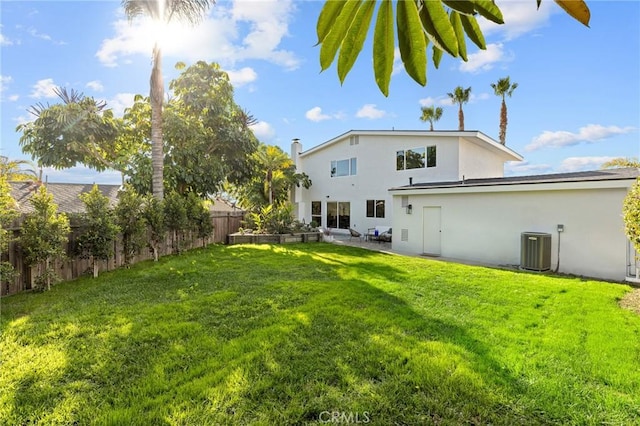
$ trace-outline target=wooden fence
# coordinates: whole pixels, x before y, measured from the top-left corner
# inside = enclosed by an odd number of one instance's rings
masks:
[[[32,289],[34,285],[35,266],[29,267],[25,261],[19,239],[10,243],[8,252],[1,254],[2,260],[11,263],[18,274],[13,280],[1,280],[0,296],[9,295]],[[212,235],[207,239],[193,238],[187,234],[180,242],[180,250],[186,250],[204,246],[214,243],[226,243],[228,234],[237,232],[241,228],[244,217],[244,212],[214,212],[210,215],[214,229]],[[75,256],[76,239],[81,233],[80,227],[72,223],[69,240],[65,248],[67,258],[54,264],[56,274],[64,281],[73,279],[84,275],[91,274],[92,268],[90,259]],[[116,269],[124,265],[124,258],[121,252],[121,241],[114,241],[114,256],[108,261],[101,261],[99,266],[100,272]],[[177,253],[176,245],[169,232],[159,251],[160,256]],[[150,249],[146,248],[131,260],[131,264],[146,260],[153,259],[153,254]],[[20,233],[20,227],[13,227],[11,230],[17,238]],[[17,221],[18,226],[21,221]]]

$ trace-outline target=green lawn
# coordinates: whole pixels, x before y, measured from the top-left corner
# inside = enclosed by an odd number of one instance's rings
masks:
[[[374,424],[640,424],[640,316],[617,306],[629,287],[624,285],[482,268],[386,254],[348,247],[320,243],[283,246],[216,246],[106,274],[98,279],[84,279],[57,285],[48,293],[16,295],[1,300],[0,424],[216,425],[223,424],[320,424],[332,421]]]

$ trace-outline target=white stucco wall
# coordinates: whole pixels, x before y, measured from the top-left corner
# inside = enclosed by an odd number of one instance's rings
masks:
[[[502,176],[503,162],[514,159],[494,154],[492,159],[490,151],[484,150],[482,158],[478,158],[477,150],[482,148],[460,149],[461,136],[453,132],[376,132],[350,132],[328,143],[297,154],[292,151],[298,172],[305,172],[313,182],[310,189],[296,189],[294,199],[298,204],[298,218],[311,221],[311,201],[322,201],[323,226],[326,226],[326,203],[330,201],[350,202],[351,212],[351,226],[360,231],[365,231],[369,228],[382,225],[391,226],[393,213],[392,198],[388,191],[390,187],[409,185],[409,178],[413,178],[413,182],[457,181],[461,178],[460,169],[460,154],[475,157],[462,163],[473,163],[475,177],[489,177]],[[396,151],[436,145],[437,167],[397,171],[396,166]],[[330,173],[331,161],[348,159],[353,157],[357,158],[357,174],[353,176],[331,177]],[[385,200],[386,210],[385,218],[366,218],[366,200]],[[351,135],[358,135],[358,144],[350,144]],[[484,161],[488,164],[485,174],[481,173]]]
[[[441,206],[441,256],[445,257],[498,265],[520,265],[520,240],[522,232],[542,232],[552,234],[551,268],[556,269],[558,257],[558,241],[557,224],[564,224],[564,231],[560,237],[560,257],[559,272],[616,280],[624,280],[626,269],[626,252],[627,244],[622,217],[622,202],[633,181],[523,185],[445,189],[431,189],[428,195],[401,191],[394,191],[394,232],[393,249],[405,253],[420,254],[424,252],[423,223],[423,208],[427,206]],[[411,216],[400,205],[400,195],[408,195],[413,208]],[[408,241],[401,241],[402,228],[406,230]]]
[[[470,142],[459,144],[460,150],[458,171],[459,175],[457,180],[483,178],[504,177],[504,162],[508,160],[502,156],[482,145]]]

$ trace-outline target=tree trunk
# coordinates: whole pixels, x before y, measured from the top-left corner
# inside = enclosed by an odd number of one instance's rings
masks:
[[[45,261],[45,272],[46,274],[47,290],[50,290],[51,282],[51,274],[49,273],[50,269],[50,258],[47,257]]]
[[[434,130],[433,123],[434,122],[430,121],[430,131],[433,131]]]
[[[462,107],[462,104],[460,104],[459,113],[458,111],[459,125],[459,131],[464,131],[464,115]]]
[[[162,114],[164,91],[162,73],[162,59],[160,46],[156,43],[153,50],[153,65],[150,82],[150,98],[152,114],[151,121],[152,162],[152,192],[155,198],[162,200],[164,195],[163,180],[163,162],[164,158],[163,151]]]
[[[501,106],[500,121],[500,130],[499,135],[500,143],[504,145],[506,144],[506,139],[507,117],[507,109],[505,100],[503,98]]]
[[[97,278],[99,274],[98,275],[99,271],[98,260],[94,257],[92,257],[93,271],[93,278]]]

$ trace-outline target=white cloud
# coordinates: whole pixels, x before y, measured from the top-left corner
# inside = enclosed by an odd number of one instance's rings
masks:
[[[424,98],[419,100],[419,104],[422,106],[426,106],[427,107],[435,105],[438,105],[449,106],[453,104],[448,96],[440,96],[436,98],[430,97]]]
[[[272,139],[275,135],[275,131],[272,126],[268,123],[264,121],[260,121],[250,127],[256,137],[261,141],[268,140]]]
[[[330,116],[322,113],[322,109],[321,108],[316,106],[306,112],[305,115],[306,118],[311,121],[317,122],[330,119],[332,117]]]
[[[8,46],[13,44],[13,42],[2,34],[0,32],[0,46]]]
[[[4,92],[7,88],[8,84],[12,82],[12,80],[13,80],[11,76],[0,75],[0,93]]]
[[[27,116],[22,115],[14,118],[13,117],[13,122],[14,120],[17,124],[18,125],[25,124],[34,120],[35,120],[35,117],[33,115]]]
[[[374,119],[378,119],[384,117],[387,113],[385,111],[377,109],[375,104],[366,104],[356,112],[356,117],[361,118]]]
[[[539,10],[535,2],[506,0],[498,0],[496,3],[502,12],[505,24],[499,25],[482,18],[478,18],[479,25],[485,36],[495,33],[503,33],[506,40],[510,40],[548,24],[550,15],[562,11],[552,2],[542,1]]]
[[[234,87],[239,87],[257,80],[257,74],[254,69],[249,67],[245,67],[239,70],[228,70],[226,71],[229,76],[230,81]]]
[[[594,124],[590,124],[580,128],[578,132],[574,133],[567,131],[545,131],[541,134],[533,138],[530,144],[525,147],[525,151],[533,151],[544,148],[551,147],[559,147],[576,145],[583,142],[592,143],[600,141],[614,135],[624,134],[632,132],[636,130],[635,128],[630,126],[622,128],[617,126],[605,126]]]
[[[603,163],[612,160],[617,157],[599,156],[601,157],[570,157],[563,160],[557,171],[564,172],[573,172],[589,170],[599,169]]]
[[[32,28],[31,27],[28,31],[28,32],[32,37],[41,39],[47,41],[54,43],[52,44],[61,45],[65,45],[68,43],[61,41],[55,40],[49,35],[45,33],[39,33],[36,29]]]
[[[33,90],[29,96],[37,99],[44,98],[56,98],[57,94],[54,91],[57,87],[51,78],[40,80],[33,86]]]
[[[118,117],[122,117],[126,108],[131,107],[134,103],[134,98],[136,95],[132,93],[120,93],[115,95],[111,100],[107,100],[107,107],[113,111],[114,116]]]
[[[150,19],[138,19],[131,23],[126,19],[121,19],[113,23],[115,34],[112,38],[105,39],[96,55],[105,66],[115,67],[128,57],[141,54],[150,57],[154,41],[154,34],[160,35],[164,57],[171,57],[186,62],[194,62],[204,58],[208,61],[215,61],[226,67],[231,67],[240,61],[250,59],[262,59],[274,63],[291,70],[299,67],[299,62],[294,53],[279,48],[282,39],[288,35],[288,28],[294,6],[292,0],[250,2],[237,0],[232,3],[219,3],[214,6],[209,16],[197,26],[191,26],[178,22],[173,22],[166,28],[159,29]]]
[[[96,80],[86,83],[86,87],[87,87],[97,92],[101,92],[104,90],[104,86],[102,84],[99,80]]]
[[[532,164],[527,161],[509,161],[505,166],[505,176],[516,175],[522,175],[541,174],[549,172],[552,170],[552,166],[545,164]]]
[[[487,71],[493,68],[494,64],[498,62],[502,62],[512,59],[504,54],[504,47],[502,43],[486,44],[486,50],[480,50],[476,53],[468,54],[468,62],[460,61],[459,70],[463,72],[476,73],[483,71]]]
[[[10,101],[14,102],[18,100],[19,100],[20,96],[16,94],[12,95],[11,95],[6,98]]]
[[[399,46],[394,49],[394,57],[391,76],[396,75],[403,71],[404,69],[403,63],[400,54]]]

